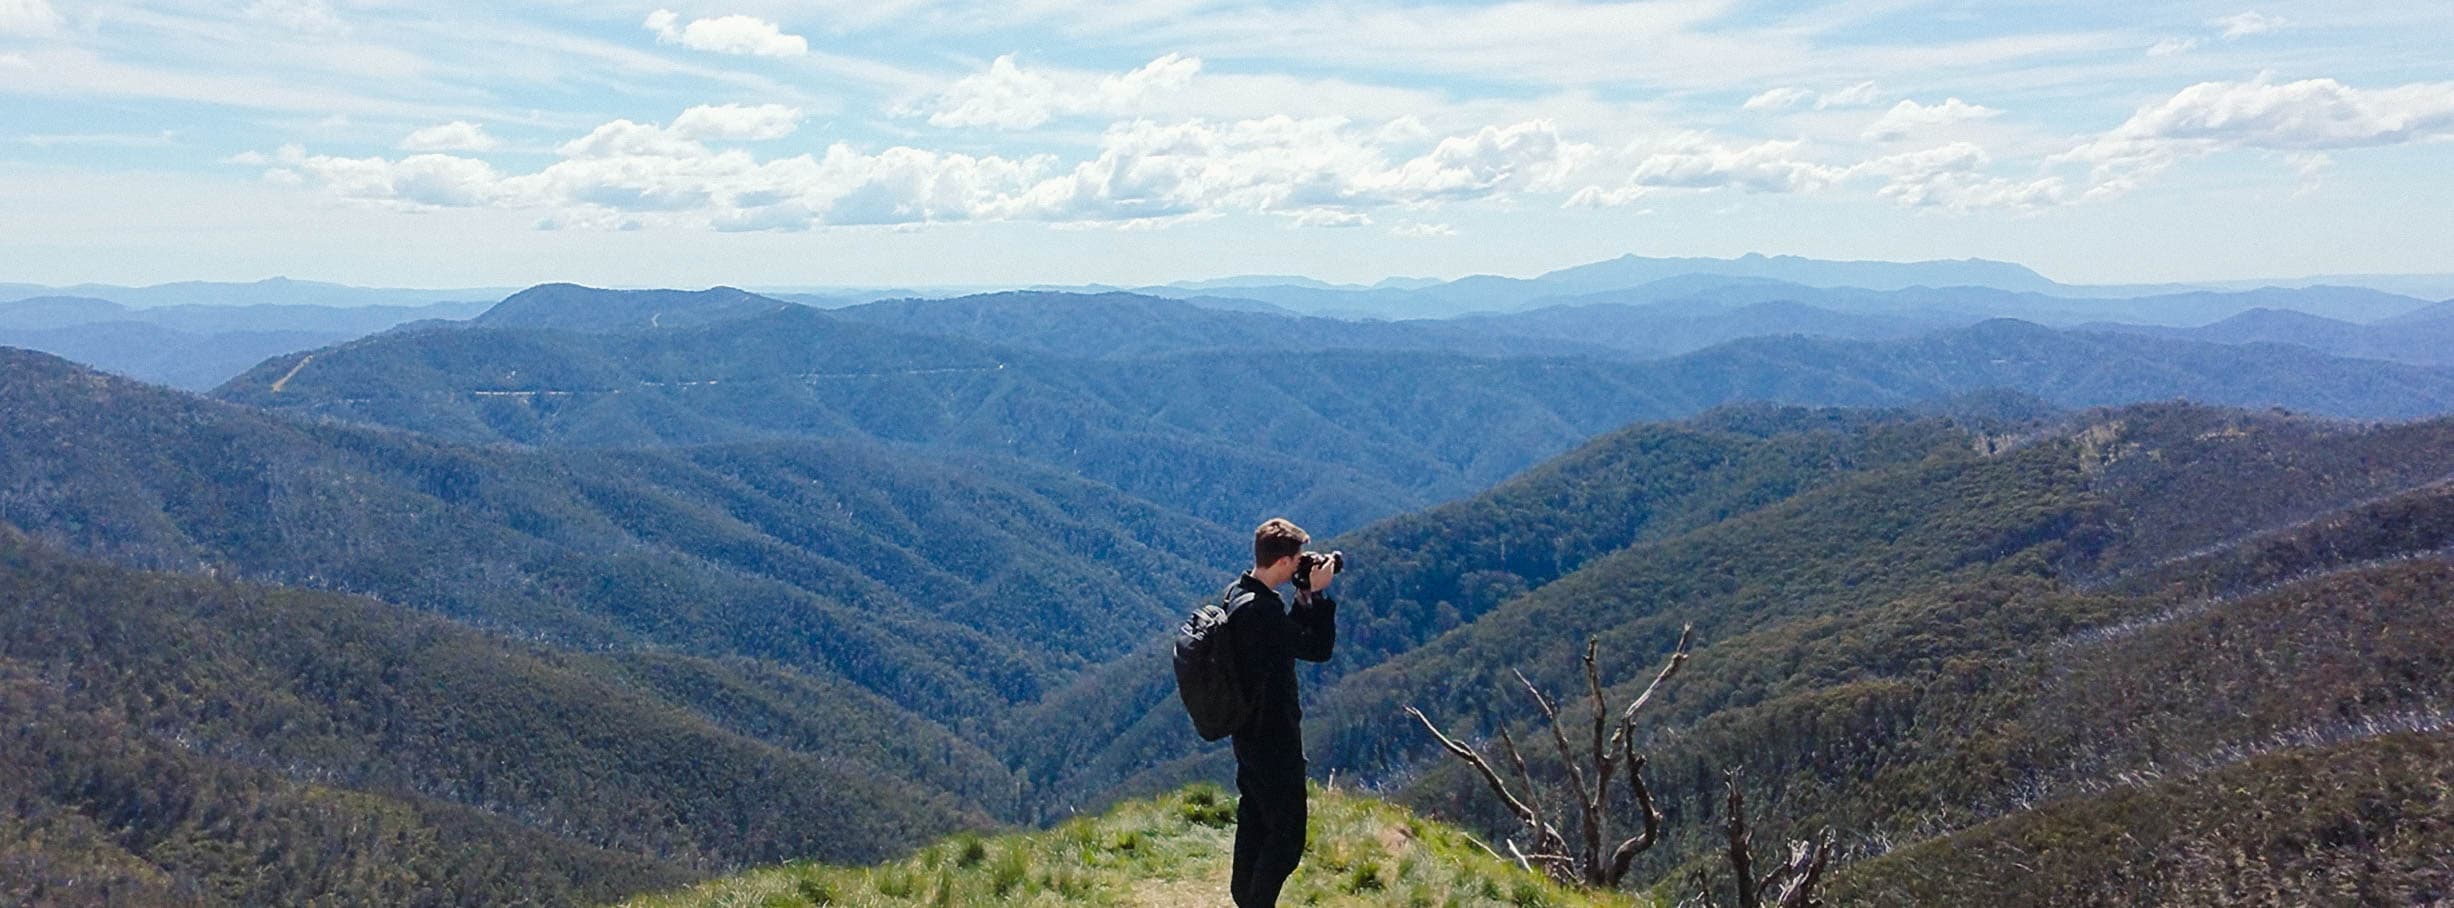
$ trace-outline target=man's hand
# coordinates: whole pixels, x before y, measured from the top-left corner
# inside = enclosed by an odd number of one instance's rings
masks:
[[[1322,561],[1314,566],[1310,574],[1311,591],[1316,595],[1324,593],[1336,576],[1337,572],[1334,562],[1324,558]]]

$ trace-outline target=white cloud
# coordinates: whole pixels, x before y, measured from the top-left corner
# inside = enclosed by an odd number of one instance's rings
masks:
[[[1815,102],[1815,107],[1819,109],[1868,106],[1878,101],[1880,92],[1876,83],[1869,81],[1859,83],[1839,91],[1824,94]]]
[[[1752,96],[1741,105],[1743,109],[1753,111],[1783,110],[1810,101],[1815,109],[1862,107],[1873,103],[1880,97],[1880,89],[1876,83],[1870,81],[1856,84],[1835,91],[1823,92],[1792,86],[1775,87]]]
[[[404,150],[426,152],[457,151],[490,151],[500,146],[498,140],[486,132],[482,125],[465,121],[455,121],[414,130],[401,140],[398,147]]]
[[[2278,84],[2263,78],[2249,82],[2210,82],[2191,86],[2162,102],[2143,108],[2099,142],[2106,146],[2165,141],[2212,143],[2219,146],[2279,149],[2322,149],[2394,144],[2454,133],[2454,82],[2408,84],[2384,89],[2362,90],[2325,77]]]
[[[2296,152],[2285,155],[2286,161],[2293,166],[2298,177],[2298,184],[2293,194],[2297,197],[2312,194],[2320,188],[2325,174],[2334,164],[2333,158],[2324,152]]]
[[[2208,26],[2219,29],[2218,36],[2223,41],[2235,41],[2247,37],[2279,30],[2291,23],[2285,18],[2266,15],[2253,10],[2208,21]],[[2151,57],[2165,57],[2187,53],[2202,47],[2206,41],[2198,37],[2172,37],[2161,40],[2147,48],[2146,54]]]
[[[742,150],[712,149],[701,140],[751,141],[789,132],[799,113],[787,107],[729,105],[692,108],[668,126],[614,120],[558,148],[562,159],[533,173],[504,175],[482,161],[430,154],[392,160],[311,155],[292,145],[270,156],[241,155],[233,163],[270,163],[269,179],[312,185],[339,199],[408,211],[445,207],[489,207],[545,211],[540,228],[631,229],[651,222],[724,231],[802,229],[824,224],[879,224],[966,220],[1001,215],[1022,192],[1055,171],[1054,159],[983,157],[899,147],[868,155],[838,143],[820,156],[805,154],[763,161]]]
[[[1793,192],[1810,190],[1829,183],[1836,175],[1828,168],[1801,159],[1796,155],[1803,143],[1796,141],[1769,141],[1743,147],[1718,144],[1698,139],[1673,150],[1648,155],[1634,170],[1629,180],[1636,185],[1655,187],[1701,189],[1730,187],[1756,192]]]
[[[1338,221],[1327,212],[1361,213],[1382,207],[1468,201],[1562,187],[1567,173],[1592,152],[1591,146],[1565,140],[1548,121],[1531,121],[1445,138],[1425,153],[1391,164],[1388,148],[1374,140],[1387,129],[1360,129],[1339,118],[1273,117],[1227,123],[1192,121],[1162,125],[1142,120],[1113,127],[1103,135],[1100,156],[1036,187],[1018,203],[1018,211],[1049,220],[1093,220],[1176,216],[1200,212],[1277,213],[1315,224]]]
[[[0,0],[0,35],[34,36],[38,37],[48,35],[56,31],[62,23],[61,18],[47,0]]]
[[[671,128],[674,133],[694,139],[710,141],[766,141],[781,138],[794,132],[802,116],[798,108],[777,104],[744,105],[726,104],[696,106],[686,110],[674,120]]]
[[[2328,78],[2277,84],[2263,77],[2251,82],[2210,82],[2191,86],[2164,101],[2143,108],[2117,128],[2049,160],[2093,165],[2091,194],[2101,198],[2121,195],[2178,162],[2235,149],[2305,152],[2389,145],[2454,137],[2454,82],[2414,83],[2382,89],[2358,89]]]
[[[2224,40],[2230,41],[2254,35],[2275,31],[2288,25],[2290,20],[2279,17],[2265,15],[2253,10],[2218,19],[2209,24],[2223,28],[2221,36]]]
[[[1794,87],[1778,87],[1756,94],[1745,101],[1741,108],[1753,111],[1785,109],[1813,97],[1815,93],[1805,89]]]
[[[1754,193],[1808,193],[1830,187],[1848,174],[1847,169],[1811,161],[1802,154],[1803,142],[1795,140],[1734,144],[1700,133],[1684,133],[1655,143],[1634,145],[1621,154],[1636,162],[1617,186],[1590,185],[1574,193],[1566,203],[1571,206],[1615,206],[1628,204],[1662,191],[1708,191],[1731,189]]]
[[[805,38],[783,32],[776,23],[746,15],[733,15],[696,19],[682,25],[679,15],[667,9],[657,9],[642,22],[644,28],[655,33],[658,43],[679,45],[693,49],[726,54],[787,57],[808,54],[808,44]]]
[[[2147,49],[2146,54],[2151,57],[2161,57],[2182,54],[2196,49],[2201,43],[2200,39],[2192,37],[2163,39]]]
[[[1338,118],[1118,123],[1102,134],[1095,156],[1067,164],[1052,155],[985,156],[901,146],[870,153],[839,142],[820,154],[762,160],[747,150],[713,145],[788,133],[799,113],[788,107],[694,107],[666,125],[615,119],[559,146],[559,159],[533,173],[505,175],[474,159],[428,154],[393,160],[310,155],[293,146],[275,155],[233,157],[233,163],[269,166],[268,178],[316,186],[341,199],[403,209],[480,206],[541,211],[554,226],[609,225],[619,215],[662,224],[729,230],[801,229],[827,225],[895,225],[978,220],[1028,220],[1064,224],[1163,224],[1230,213],[1273,215],[1297,226],[1357,226],[1372,223],[1375,213],[1565,190],[1596,153],[1594,146],[1566,139],[1550,121],[1535,120],[1450,135],[1424,145],[1421,124],[1357,124]]]
[[[1364,213],[1333,208],[1310,208],[1289,212],[1288,223],[1295,227],[1344,228],[1367,226],[1372,223],[1371,217]]]
[[[1564,140],[1550,121],[1530,121],[1505,127],[1485,127],[1472,135],[1446,138],[1426,154],[1404,162],[1386,176],[1388,190],[1409,200],[1485,197],[1499,192],[1529,190],[1542,191],[1557,189],[1595,151],[1591,146]]]
[[[567,158],[610,158],[629,157],[696,158],[711,154],[704,142],[768,141],[788,135],[795,130],[802,113],[796,108],[771,104],[750,106],[729,104],[692,106],[677,117],[669,127],[618,119],[601,125],[586,135],[557,147],[557,153]]]
[[[1947,145],[1873,159],[1851,168],[1851,175],[1880,177],[1885,181],[1876,194],[1906,207],[1936,207],[1959,211],[1994,208],[2019,210],[2043,208],[2072,200],[2062,179],[2045,175],[2031,180],[2006,179],[1986,173],[1993,160],[1982,147],[1964,141]]]
[[[1126,108],[1152,94],[1177,90],[1184,87],[1202,67],[1202,61],[1198,58],[1170,52],[1133,71],[1103,78],[1098,89],[1103,111]]]
[[[1955,96],[1939,104],[1922,105],[1912,100],[1901,101],[1870,126],[1863,134],[1866,139],[1878,141],[1897,140],[1919,132],[1963,122],[1999,116],[2000,110],[1964,102]]]
[[[930,124],[941,127],[988,126],[1009,129],[1029,129],[1057,117],[1096,113],[1129,114],[1150,97],[1183,89],[1201,69],[1201,59],[1170,53],[1131,71],[1097,77],[1079,73],[1051,72],[1022,68],[1012,53],[995,58],[986,71],[962,78],[924,105]]]
[[[1443,237],[1454,236],[1458,233],[1453,226],[1447,223],[1412,221],[1405,221],[1392,226],[1389,231],[1394,236],[1413,238]]]
[[[557,153],[567,158],[644,157],[650,156],[675,158],[700,156],[709,153],[705,147],[694,140],[653,124],[640,124],[625,118],[603,124],[584,136],[565,143],[557,148]]]
[[[378,157],[356,158],[310,155],[297,145],[284,147],[271,158],[284,172],[312,182],[337,198],[406,210],[446,207],[478,207],[504,198],[501,174],[484,161],[439,154],[417,154],[395,161]]]
[[[987,71],[960,79],[935,99],[935,110],[928,117],[930,124],[943,127],[988,126],[1016,129],[1028,128],[1045,123],[1054,115],[1058,91],[1054,80],[1044,75],[1023,70],[1016,64],[1014,54],[995,57]]]
[[[272,23],[297,32],[315,35],[331,35],[344,34],[349,31],[348,25],[322,0],[254,0],[245,11],[249,18]]]

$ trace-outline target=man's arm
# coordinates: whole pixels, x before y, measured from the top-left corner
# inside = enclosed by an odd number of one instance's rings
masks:
[[[1335,614],[1336,602],[1323,593],[1299,595],[1289,612],[1290,623],[1294,626],[1291,641],[1293,655],[1299,659],[1315,662],[1325,662],[1330,660],[1336,637]]]

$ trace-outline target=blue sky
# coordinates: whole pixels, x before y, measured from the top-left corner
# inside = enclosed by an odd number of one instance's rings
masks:
[[[2454,3],[2362,0],[2197,3],[1662,0],[1498,3],[1005,0],[668,0],[646,3],[270,0],[168,3],[0,0],[0,280],[64,283],[291,277],[401,286],[514,285],[553,279],[621,285],[842,285],[1138,282],[1264,272],[1367,281],[1390,275],[1526,274],[1621,254],[1728,256],[1753,251],[1835,258],[2019,260],[2067,282],[2124,282],[2454,269]]]

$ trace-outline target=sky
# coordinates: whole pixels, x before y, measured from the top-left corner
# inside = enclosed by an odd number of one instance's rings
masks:
[[[1524,275],[1619,255],[1789,254],[1845,259],[1999,258],[2075,283],[2219,280],[2326,273],[2454,273],[2454,2],[2291,1],[1649,0],[1627,3],[1171,0],[658,0],[646,3],[344,0],[0,1],[0,281],[141,283],[290,277],[389,287],[513,286],[558,279],[619,286],[927,286],[1158,282],[1239,274],[1290,274],[1364,283],[1391,276]]]

